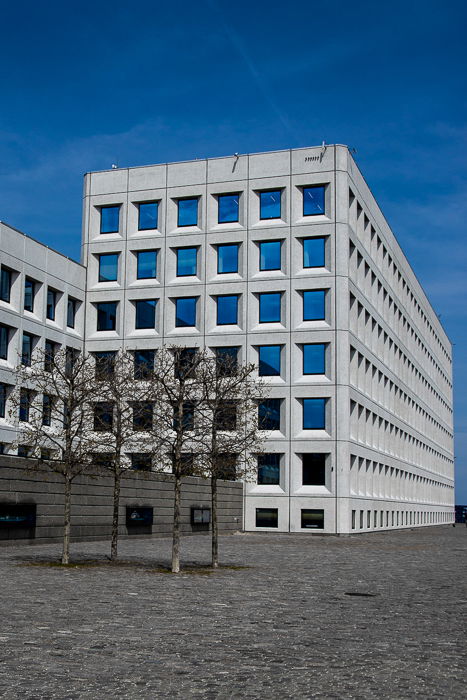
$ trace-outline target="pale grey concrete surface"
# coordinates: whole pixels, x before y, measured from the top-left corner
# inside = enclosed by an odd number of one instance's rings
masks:
[[[466,697],[466,581],[467,527],[439,527],[345,537],[253,534],[221,537],[221,563],[248,569],[223,569],[210,575],[188,574],[174,575],[149,570],[169,561],[170,539],[123,541],[120,554],[135,568],[53,568],[29,565],[58,557],[58,546],[18,547],[0,550],[0,575],[4,592],[0,641],[0,697],[10,700],[125,698],[151,700],[155,698],[315,698],[326,699],[421,698],[457,699]],[[183,539],[183,562],[209,562],[209,541],[199,536]],[[105,557],[107,543],[74,544],[73,560]],[[354,597],[348,593],[372,594]]]

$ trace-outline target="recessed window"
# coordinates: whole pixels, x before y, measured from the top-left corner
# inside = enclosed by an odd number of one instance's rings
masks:
[[[325,267],[325,238],[321,237],[317,237],[315,238],[311,238],[303,239],[303,267],[306,268]]]
[[[50,394],[43,394],[42,411],[42,425],[46,426],[50,426],[52,418],[53,398]]]
[[[303,352],[303,375],[321,375],[325,374],[325,356],[326,344],[305,344],[302,346]]]
[[[153,402],[140,401],[133,404],[133,431],[145,431],[152,430],[153,424]]]
[[[0,270],[0,300],[10,304],[11,289],[12,281],[12,272],[9,268],[2,266]]]
[[[326,398],[307,398],[303,400],[303,430],[324,430],[326,427],[325,413],[326,403]]]
[[[199,348],[193,347],[184,347],[180,348],[175,348],[174,355],[174,374],[175,378],[182,380],[195,377],[196,369],[198,365],[198,358]]]
[[[182,432],[187,431],[192,431],[194,428],[194,404],[190,401],[183,402],[181,412],[178,407],[174,405],[173,424],[173,430]]]
[[[138,251],[136,255],[137,257],[137,279],[152,279],[156,278],[157,270],[157,250],[146,250],[144,251]]]
[[[237,402],[234,400],[225,400],[219,402],[215,409],[213,419],[215,429],[223,431],[232,431],[236,429],[237,425]]]
[[[118,261],[119,255],[115,253],[108,253],[99,255],[99,271],[98,282],[109,282],[116,281],[118,276]]]
[[[114,377],[115,369],[116,351],[100,351],[94,353],[95,363],[95,380],[102,381]]]
[[[238,260],[239,244],[223,244],[217,246],[217,273],[219,274],[238,273]]]
[[[152,457],[150,453],[133,453],[130,455],[131,461],[131,468],[135,470],[144,471],[151,471],[152,467]]]
[[[325,476],[326,478],[326,454],[322,453],[302,453],[302,484],[312,486],[324,486],[326,483]]]
[[[238,295],[221,295],[217,297],[217,325],[230,325],[237,324],[238,320]]]
[[[100,233],[103,234],[111,233],[115,233],[119,231],[119,221],[120,205],[113,205],[111,206],[105,206],[101,207],[101,212]]]
[[[24,287],[24,310],[31,312],[35,311],[34,310],[34,304],[36,285],[35,281],[31,279],[26,277]]]
[[[178,200],[178,212],[177,225],[178,227],[193,226],[197,226],[198,222],[198,198],[187,198]]]
[[[306,529],[324,529],[324,510],[320,509],[301,509],[301,528]]]
[[[281,322],[281,292],[268,292],[259,294],[259,323],[266,323]]]
[[[179,248],[176,250],[177,262],[177,277],[188,276],[193,276],[197,274],[197,247],[187,247],[185,248]]]
[[[279,218],[281,217],[281,190],[271,190],[260,192],[260,219],[263,220]]]
[[[325,190],[324,186],[312,186],[303,188],[303,216],[323,215],[325,212]]]
[[[281,270],[281,241],[264,241],[259,244],[259,267],[260,271]]]
[[[34,336],[29,333],[23,332],[22,340],[22,344],[21,363],[25,366],[31,366],[32,357],[32,353],[34,345]]]
[[[49,287],[47,289],[47,299],[46,312],[46,316],[48,320],[55,321],[56,310],[57,298],[57,291]]]
[[[46,339],[44,346],[44,370],[48,372],[52,371],[54,365],[54,361],[56,353],[59,348],[58,344]]]
[[[0,359],[4,360],[8,360],[8,348],[10,332],[10,328],[0,323]]]
[[[280,430],[280,425],[281,421],[280,419],[281,399],[266,399],[258,404],[258,422],[260,430]]]
[[[303,297],[303,321],[325,320],[325,290],[313,290],[311,291],[305,291],[302,293]]]
[[[0,418],[5,418],[6,412],[6,405],[8,390],[8,385],[3,383],[0,383]]]
[[[197,297],[185,297],[175,299],[175,327],[192,327],[196,326],[196,317]]]
[[[29,422],[30,416],[30,411],[33,395],[31,391],[27,389],[22,388],[20,391],[19,414],[19,421],[24,422]]]
[[[232,194],[220,195],[218,197],[218,224],[222,223],[239,222],[239,193]]]
[[[76,313],[78,304],[78,300],[68,296],[67,303],[67,326],[70,328],[75,328],[76,317]]]
[[[280,376],[281,368],[281,345],[266,345],[264,346],[260,346],[258,350],[259,354],[259,376]]]
[[[134,379],[147,379],[151,377],[154,371],[155,351],[151,349],[144,350],[142,349],[134,350]]]
[[[269,527],[278,528],[278,508],[256,508],[256,519],[255,521],[256,527]]]
[[[93,430],[99,432],[108,432],[112,430],[113,426],[113,414],[114,406],[112,402],[96,402],[94,405],[94,421]]]
[[[233,376],[237,370],[238,364],[238,358],[239,346],[227,346],[225,347],[219,347],[215,348],[216,364],[216,372],[218,376]]]
[[[275,453],[259,454],[257,459],[258,469],[257,483],[260,485],[280,485],[280,454]]]
[[[116,330],[117,306],[118,302],[111,301],[113,302],[102,302],[96,304],[97,314],[97,331],[112,331]]]
[[[157,300],[151,299],[146,299],[144,300],[137,300],[135,303],[135,329],[155,329],[155,313]]]
[[[157,229],[158,225],[158,202],[146,202],[138,204],[138,230],[150,230]]]

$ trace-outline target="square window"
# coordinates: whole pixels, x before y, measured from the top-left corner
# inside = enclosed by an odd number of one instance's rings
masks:
[[[99,432],[108,432],[112,430],[113,426],[113,411],[114,407],[112,402],[96,402],[94,405],[94,421],[93,430]]]
[[[281,322],[281,292],[267,292],[259,294],[259,323],[266,323]]]
[[[324,486],[326,483],[325,479],[326,475],[326,454],[322,453],[304,453],[302,456],[302,485],[319,486]]]
[[[265,346],[260,346],[258,350],[259,352],[259,376],[280,376],[281,366],[281,345],[267,345]]]
[[[196,327],[196,315],[197,297],[185,297],[175,299],[175,327]]]
[[[260,271],[279,270],[281,269],[281,241],[264,241],[259,244],[259,267]]]
[[[178,199],[178,212],[177,225],[178,227],[191,226],[197,226],[198,222],[198,198]]]
[[[188,276],[193,276],[197,274],[197,247],[188,247],[186,248],[180,248],[176,249],[177,263],[177,277]]]
[[[120,205],[113,205],[111,206],[105,206],[101,207],[101,212],[100,233],[103,234],[111,233],[115,233],[119,231],[119,221]]]
[[[303,216],[324,215],[325,211],[325,186],[311,186],[303,188]]]
[[[95,380],[101,381],[113,377],[115,368],[116,351],[102,351],[94,353],[95,363]]]
[[[117,306],[118,302],[102,302],[96,304],[97,314],[97,331],[112,331],[116,330]]]
[[[280,485],[280,454],[272,453],[264,454],[258,455],[257,461],[258,467],[258,472],[257,481],[258,485]]]
[[[194,347],[183,347],[174,349],[174,374],[176,378],[183,380],[195,377],[195,372],[198,365],[198,357],[199,349]]]
[[[220,195],[218,197],[218,224],[222,223],[239,222],[239,193],[232,194]]]
[[[301,528],[308,529],[324,529],[324,510],[320,509],[301,509]]]
[[[221,431],[231,431],[236,430],[237,424],[237,402],[234,400],[224,400],[218,404],[214,412],[213,420],[215,429]]]
[[[239,347],[226,346],[228,347],[219,347],[215,348],[216,362],[216,372],[218,376],[233,376],[237,369],[238,363],[238,357]]]
[[[118,261],[119,255],[116,253],[110,253],[106,254],[99,254],[99,269],[98,282],[107,282],[116,281],[118,276]]]
[[[138,230],[152,230],[157,229],[158,223],[158,202],[146,202],[138,204]]]
[[[306,399],[303,399],[303,430],[324,430],[326,426],[325,416],[326,400],[325,398],[310,398]]]
[[[239,244],[223,244],[217,246],[217,273],[219,274],[238,273],[238,260]]]
[[[325,290],[303,291],[303,321],[325,320]]]
[[[256,508],[256,527],[271,527],[278,528],[278,508]]]
[[[46,317],[48,320],[55,321],[56,308],[57,298],[57,291],[49,287],[47,289],[47,298],[46,313]]]
[[[140,349],[134,351],[134,379],[144,379],[149,378],[152,376],[154,369],[155,351],[151,349],[145,350]]]
[[[151,299],[146,300],[137,300],[135,303],[135,329],[155,329],[155,313],[157,300]]]
[[[281,218],[281,190],[272,190],[270,191],[266,191],[260,192],[260,218],[261,220]]]
[[[302,346],[303,350],[303,375],[321,375],[325,374],[325,356],[326,344],[305,344]]]
[[[217,325],[233,325],[238,323],[238,295],[222,295],[217,297]]]
[[[10,301],[11,290],[12,280],[12,272],[9,268],[2,266],[0,270],[0,300],[9,303]]]
[[[303,239],[303,267],[306,268],[325,267],[325,238],[318,237],[316,238],[311,238]]]
[[[133,403],[133,431],[148,431],[152,430],[153,424],[153,409],[154,407],[152,402],[141,401]]]
[[[157,251],[154,250],[137,251],[137,279],[155,279],[157,272]]]
[[[151,471],[152,467],[152,457],[150,453],[133,453],[130,455],[131,461],[131,468],[135,470],[146,471]]]
[[[25,277],[24,296],[24,310],[31,312],[33,312],[34,308],[35,289],[36,285],[33,279]]]
[[[0,327],[0,359],[4,360],[8,360],[8,350],[9,338],[10,332],[9,334],[10,328],[2,324]]]
[[[258,424],[260,430],[280,430],[280,425],[281,421],[280,419],[281,399],[266,399],[258,404]]]
[[[68,297],[67,302],[67,327],[71,328],[75,328],[76,317],[76,313],[78,304],[77,300],[71,297]]]

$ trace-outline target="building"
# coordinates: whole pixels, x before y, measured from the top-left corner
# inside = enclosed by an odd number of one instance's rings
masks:
[[[271,387],[270,399],[258,409],[266,414],[267,452],[258,458],[258,482],[245,484],[245,530],[344,533],[452,522],[454,517],[451,344],[346,146],[336,145],[97,172],[85,175],[81,266],[68,260],[67,278],[77,283],[71,292],[59,279],[50,282],[63,300],[72,294],[85,329],[82,334],[67,325],[62,307],[61,342],[83,343],[90,353],[125,348],[148,354],[164,343],[209,348],[215,353],[235,353],[240,361],[254,361]],[[27,242],[17,260],[9,263],[21,291],[28,275],[36,275],[44,295],[48,280],[25,267]],[[17,348],[26,316],[18,290],[15,302],[1,301],[2,310],[14,306],[15,316],[7,322],[16,328]],[[43,296],[36,338],[48,338],[51,322]]]

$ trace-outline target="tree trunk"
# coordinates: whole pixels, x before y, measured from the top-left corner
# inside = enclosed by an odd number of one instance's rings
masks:
[[[213,474],[211,477],[211,490],[212,512],[212,522],[211,526],[212,532],[212,568],[218,568],[218,529],[217,506],[217,476]]]
[[[118,553],[118,544],[119,512],[120,495],[121,485],[121,475],[118,469],[114,474],[113,508],[112,532],[111,537],[111,560],[117,559]]]
[[[174,492],[174,515],[173,532],[172,555],[172,573],[179,573],[180,569],[180,514],[181,492],[181,478],[177,474],[175,477]]]
[[[72,482],[69,476],[65,474],[64,497],[64,522],[63,539],[62,564],[69,564],[70,535],[71,523],[71,488]]]

